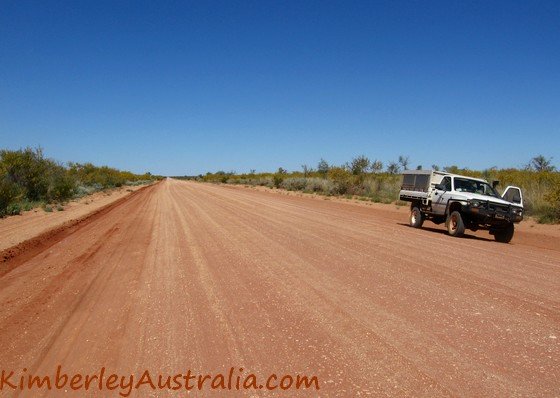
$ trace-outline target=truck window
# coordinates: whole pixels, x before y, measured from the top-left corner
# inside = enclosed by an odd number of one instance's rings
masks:
[[[492,187],[488,183],[480,181],[463,178],[454,178],[455,191],[460,192],[466,192],[479,194],[483,195],[496,197],[500,197]]]
[[[465,192],[476,193],[477,189],[477,185],[476,182],[472,180],[459,178],[455,178],[455,190],[458,192]]]
[[[451,191],[451,178],[449,177],[444,177],[441,183],[441,184],[444,188],[445,191]]]

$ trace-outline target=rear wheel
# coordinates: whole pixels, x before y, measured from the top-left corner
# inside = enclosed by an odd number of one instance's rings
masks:
[[[423,224],[424,220],[424,217],[418,207],[414,206],[411,210],[409,221],[410,226],[416,228],[421,228]]]
[[[513,237],[514,233],[514,223],[509,223],[506,228],[497,230],[494,231],[494,237],[497,242],[504,243],[509,243]]]
[[[448,217],[446,222],[447,228],[449,235],[456,237],[459,237],[463,235],[465,231],[465,226],[462,217],[461,213],[458,211],[453,211]]]

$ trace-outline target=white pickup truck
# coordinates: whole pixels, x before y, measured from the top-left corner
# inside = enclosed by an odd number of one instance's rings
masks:
[[[497,242],[509,243],[514,235],[514,223],[520,222],[523,218],[523,198],[521,189],[513,186],[508,186],[500,196],[495,189],[497,182],[490,185],[486,180],[448,173],[430,170],[408,170],[403,173],[403,181],[399,195],[400,200],[412,202],[409,222],[412,227],[420,228],[426,218],[437,224],[446,223],[448,233],[452,236],[462,236],[467,228],[473,231],[480,229],[489,230]]]

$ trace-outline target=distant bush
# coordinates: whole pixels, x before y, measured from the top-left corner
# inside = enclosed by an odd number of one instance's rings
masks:
[[[21,214],[22,208],[22,206],[18,203],[11,203],[7,206],[6,211],[6,215],[17,215]]]
[[[327,167],[323,165],[323,170],[310,172],[276,173],[246,174],[234,175],[228,173],[226,183],[233,184],[254,185],[280,188],[292,191],[298,191],[328,195],[356,195],[368,197],[379,202],[392,202],[396,200],[400,186],[401,177],[397,175],[391,175],[377,172],[355,175],[351,173],[350,169],[344,166],[339,167],[331,166]],[[200,176],[197,180],[216,183],[221,183],[223,175],[219,173],[208,173],[204,176]]]
[[[21,205],[22,212],[23,211],[29,211],[33,209],[34,208],[39,207],[43,204],[40,202],[32,202],[25,200],[24,201],[17,203]]]
[[[0,217],[1,217],[7,214],[7,210],[9,205],[18,198],[19,192],[18,186],[14,183],[4,176],[5,177],[0,177]]]
[[[90,163],[81,164],[77,163],[70,163],[68,173],[76,182],[84,186],[100,186],[102,189],[107,188],[118,187],[139,181],[149,181],[155,179],[149,173],[141,175],[137,175],[130,172],[119,170],[105,166],[97,167]]]
[[[329,195],[335,194],[336,186],[332,181],[322,178],[312,177],[306,179],[305,191],[310,192],[330,194]]]
[[[2,165],[3,178],[18,186],[24,196],[30,200],[37,200],[46,197],[49,187],[49,181],[51,172],[59,167],[55,162],[44,158],[41,149],[35,149],[27,148],[24,150],[16,151],[0,150],[0,161]]]
[[[352,175],[346,168],[340,167],[331,167],[327,173],[327,178],[334,182],[335,186],[333,194],[334,193],[342,195],[346,194],[349,190],[352,184]]]
[[[75,192],[74,197],[79,198],[93,193],[101,190],[104,188],[99,184],[94,184],[89,186],[81,185],[77,185]]]
[[[276,173],[273,177],[273,184],[275,188],[280,188],[281,185],[284,180],[284,178],[283,174]]]
[[[547,203],[547,207],[540,212],[542,213],[539,218],[539,222],[546,223],[556,223],[560,222],[560,182],[551,187],[551,188],[544,198]]]
[[[59,171],[53,178],[48,191],[47,199],[52,200],[60,201],[65,200],[73,196],[77,188],[77,184],[75,180],[65,173]]]
[[[278,185],[282,188],[291,191],[304,191],[306,188],[307,183],[307,179],[305,178],[288,178],[284,180]],[[275,186],[276,184],[276,179],[275,181]]]
[[[127,180],[124,184],[124,185],[129,186],[136,186],[148,184],[152,182],[154,180],[146,179],[142,179],[133,181]]]

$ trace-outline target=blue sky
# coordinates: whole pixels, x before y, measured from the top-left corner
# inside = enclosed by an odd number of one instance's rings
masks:
[[[228,171],[298,169],[302,164],[315,165],[321,157],[338,165],[361,153],[386,162],[402,154],[410,156],[412,165],[456,165],[473,168],[521,166],[540,152],[560,165],[560,1],[425,1],[269,1],[128,1],[1,1],[0,6],[0,148],[42,146],[47,155],[61,161],[89,161],[139,172],[149,171],[166,175],[195,174],[222,169]]]

